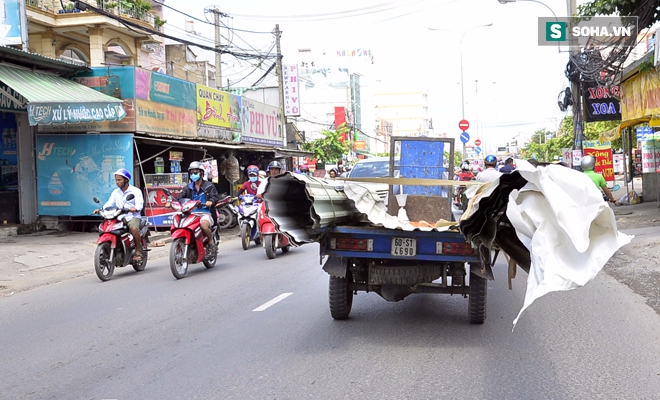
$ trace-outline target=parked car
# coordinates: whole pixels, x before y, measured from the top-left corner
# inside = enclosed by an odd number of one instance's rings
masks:
[[[353,167],[348,176],[350,178],[372,178],[389,177],[390,161],[389,157],[374,157],[371,158],[359,160]],[[372,190],[376,191],[380,197],[385,203],[387,206],[388,201],[387,197],[388,193],[388,184],[372,183],[360,183],[360,185],[367,187]],[[394,176],[398,176],[399,172],[399,160],[398,157],[395,161],[395,165]],[[395,185],[393,189],[395,194],[398,194],[399,190],[399,186]]]

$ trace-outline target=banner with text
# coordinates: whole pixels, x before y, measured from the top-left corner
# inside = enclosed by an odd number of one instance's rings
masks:
[[[298,67],[296,64],[282,65],[283,72],[284,96],[284,114],[287,116],[300,116],[300,103],[299,92],[298,71]]]
[[[622,105],[621,110],[623,121],[660,114],[660,73],[653,70],[639,74],[621,84],[621,93]]]
[[[197,111],[196,111],[198,127],[197,128],[197,136],[208,138],[230,143],[241,143],[241,97],[220,90],[197,84],[196,89],[197,96],[196,101]]]
[[[242,128],[243,142],[247,143],[262,144],[276,147],[280,146],[284,146],[284,138],[285,140],[283,119],[279,108],[252,100],[244,98],[242,100]]]
[[[104,203],[116,187],[113,172],[120,168],[132,170],[133,160],[133,135],[127,134],[80,135],[38,134],[36,138],[38,211],[39,215],[64,216],[77,216],[90,215],[99,206],[92,200],[95,196]]]
[[[613,155],[611,146],[611,142],[606,142],[602,143],[599,141],[583,141],[583,147],[584,155],[593,155],[596,159],[596,164],[594,170],[596,172],[602,174],[606,181],[615,181],[614,172]]]

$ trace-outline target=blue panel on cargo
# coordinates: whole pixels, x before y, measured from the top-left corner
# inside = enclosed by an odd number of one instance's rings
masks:
[[[401,140],[400,175],[404,177],[430,179],[447,179],[448,176],[444,154],[445,148],[445,142]],[[428,187],[422,186],[404,186],[403,193],[413,195],[436,196],[447,196],[447,188],[439,186]]]

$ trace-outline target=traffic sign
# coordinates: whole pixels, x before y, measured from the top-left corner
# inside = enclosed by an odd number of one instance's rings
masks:
[[[461,142],[465,144],[469,142],[470,138],[470,137],[468,133],[469,132],[463,131],[460,136],[460,138]]]
[[[474,150],[476,154],[480,154],[482,150],[481,147],[478,146],[474,148]]]
[[[466,131],[469,127],[470,126],[468,121],[464,119],[460,121],[459,122],[459,129],[463,130],[461,131]]]
[[[475,139],[474,144],[475,142],[475,146],[480,146],[481,144],[481,140],[479,139]]]

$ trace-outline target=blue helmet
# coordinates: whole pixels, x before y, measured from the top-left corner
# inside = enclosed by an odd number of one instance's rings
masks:
[[[489,164],[496,164],[497,162],[497,158],[493,155],[489,155],[485,157],[484,162],[484,163]]]
[[[125,178],[130,181],[131,177],[131,175],[129,171],[125,169],[117,169],[119,170],[115,171],[113,175],[119,175]]]

